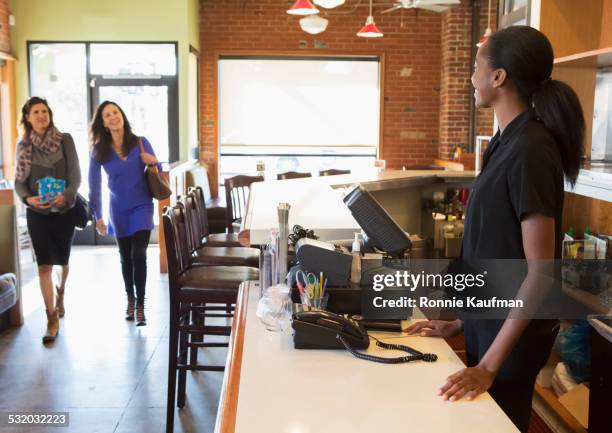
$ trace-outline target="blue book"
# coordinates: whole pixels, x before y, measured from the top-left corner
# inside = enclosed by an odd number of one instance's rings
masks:
[[[64,193],[65,189],[65,180],[57,179],[48,175],[47,177],[40,179],[36,182],[38,185],[38,194],[41,198],[40,201],[44,203],[47,202],[53,202],[59,193]]]

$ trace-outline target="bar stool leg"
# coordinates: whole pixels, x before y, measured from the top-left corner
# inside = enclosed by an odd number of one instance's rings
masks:
[[[174,407],[176,387],[178,340],[178,312],[175,302],[170,302],[170,309],[169,351],[168,358],[169,362],[168,367],[168,379],[167,402],[166,429],[166,433],[173,433],[174,421]]]
[[[194,310],[192,313],[192,324],[200,326],[203,328],[205,327],[205,312]],[[191,347],[190,352],[190,366],[196,366],[198,361],[198,347]],[[190,337],[190,342],[203,342],[205,337],[204,333],[192,333]],[[198,305],[205,307],[207,303],[202,303]]]
[[[185,404],[186,388],[186,376],[187,370],[184,368],[180,368],[178,372],[177,402],[177,407],[183,408]],[[194,348],[189,349],[188,342],[190,332],[179,332],[179,356],[178,362],[185,367],[186,364],[189,350],[193,351]],[[181,315],[181,319],[186,318],[187,324],[189,324],[189,322],[191,311],[189,304],[180,304]],[[181,320],[180,324],[185,322]]]

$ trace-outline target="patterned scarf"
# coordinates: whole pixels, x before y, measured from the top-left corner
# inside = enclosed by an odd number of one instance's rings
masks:
[[[30,175],[32,156],[32,148],[34,147],[46,154],[51,154],[57,152],[60,148],[62,140],[62,133],[54,126],[48,128],[43,137],[38,136],[33,130],[27,139],[20,142],[18,148],[17,154],[16,175],[16,180],[23,183]]]

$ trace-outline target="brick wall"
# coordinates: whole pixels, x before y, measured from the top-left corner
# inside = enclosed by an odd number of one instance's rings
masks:
[[[355,33],[362,27],[368,12],[368,2],[352,0],[322,16],[330,21],[325,33],[314,36],[302,32],[298,23],[299,18],[285,13],[294,0],[262,0],[255,2],[240,0],[201,0],[200,7],[201,87],[200,157],[210,168],[212,186],[217,184],[217,148],[216,53],[267,51],[280,54],[296,51],[321,55],[330,54],[384,54],[384,102],[382,132],[382,159],[387,160],[387,167],[400,168],[404,165],[427,164],[440,154],[440,139],[444,138],[444,147],[458,139],[467,140],[469,68],[469,50],[467,58],[461,52],[469,45],[470,29],[470,0],[465,0],[458,10],[442,14],[426,11],[404,10],[382,15],[383,4],[374,8],[375,21],[384,34],[382,39],[370,40],[356,37]]]
[[[6,53],[10,52],[9,27],[9,13],[8,0],[0,0],[0,51],[6,52]]]
[[[469,110],[470,98],[474,98],[470,79],[471,75],[471,24],[472,4],[471,0],[462,0],[461,5],[452,8],[442,16],[441,45],[442,68],[441,73],[439,148],[439,156],[443,158],[450,158],[457,144],[461,144],[465,147],[468,141],[469,129]],[[476,128],[475,135],[491,135],[493,120],[493,114],[491,109],[476,109]],[[488,4],[487,0],[481,0],[480,28],[479,39],[486,29]],[[492,2],[491,21],[492,28],[495,29],[496,17],[496,1]]]

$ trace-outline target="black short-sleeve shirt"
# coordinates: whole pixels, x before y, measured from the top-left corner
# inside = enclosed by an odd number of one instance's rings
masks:
[[[462,259],[525,259],[522,239],[521,220],[526,214],[537,213],[554,218],[556,236],[555,257],[560,258],[562,237],[561,226],[564,192],[564,177],[560,155],[555,140],[547,129],[535,116],[533,110],[527,110],[511,121],[502,133],[498,132],[491,141],[484,156],[483,168],[479,176],[475,179],[466,210],[464,236],[462,246]]]

